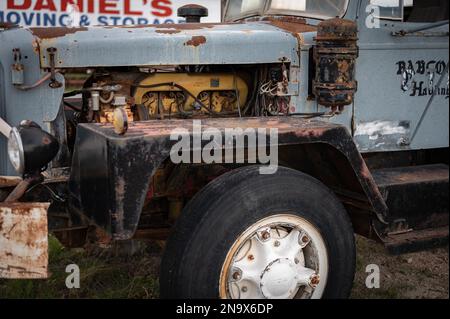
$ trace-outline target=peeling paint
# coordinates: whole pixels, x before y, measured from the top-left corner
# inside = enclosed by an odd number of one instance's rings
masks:
[[[0,203],[0,278],[15,279],[42,279],[48,277],[48,240],[47,211],[50,204],[44,203],[14,203],[10,204]]]
[[[69,34],[73,34],[77,32],[83,31],[87,31],[89,29],[86,27],[73,28],[63,27],[54,27],[50,28],[46,27],[39,27],[35,28],[31,28],[29,29],[32,34],[37,37],[41,39],[51,39],[65,36]]]
[[[407,147],[410,136],[410,121],[374,121],[372,122],[362,122],[357,125],[355,133],[355,140],[361,151],[372,150],[381,150],[398,149],[398,147]]]
[[[355,136],[361,136],[365,135],[372,139],[377,139],[375,138],[381,135],[406,134],[409,130],[409,124],[406,126],[407,122],[395,121],[373,121],[375,122],[359,123],[356,130]]]

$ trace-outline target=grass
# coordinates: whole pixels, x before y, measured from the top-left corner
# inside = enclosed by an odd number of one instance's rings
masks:
[[[49,269],[51,276],[46,280],[0,280],[0,298],[25,298],[29,299],[40,298],[91,298],[96,299],[113,298],[156,298],[159,294],[158,280],[157,275],[158,271],[156,266],[158,257],[154,257],[152,252],[143,251],[135,256],[117,256],[112,252],[102,252],[96,251],[88,252],[84,250],[65,250],[54,237],[49,237]],[[68,289],[65,285],[65,280],[69,274],[65,272],[66,266],[70,264],[77,264],[80,269],[80,289]]]
[[[86,250],[80,249],[68,250],[61,246],[55,238],[49,237],[49,268],[51,275],[48,280],[0,280],[0,298],[78,298],[101,299],[107,298],[122,299],[130,298],[135,299],[149,299],[158,298],[159,294],[158,275],[161,249],[157,244],[141,246],[133,256],[120,254],[121,249],[103,250]],[[351,298],[358,299],[438,298],[448,298],[448,248],[401,256],[388,256],[382,246],[357,236],[357,249],[356,274]],[[365,285],[365,280],[367,276],[365,269],[368,264],[377,264],[381,271],[381,289],[368,289]],[[68,264],[77,264],[81,270],[80,289],[68,289],[65,285],[66,276],[70,275],[64,271]]]

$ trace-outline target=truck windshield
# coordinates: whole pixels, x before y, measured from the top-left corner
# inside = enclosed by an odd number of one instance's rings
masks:
[[[314,18],[325,19],[337,17],[337,16],[342,17],[346,12],[348,4],[348,0],[228,0],[228,7],[226,11],[225,20],[230,21],[252,16],[271,14],[290,15]]]

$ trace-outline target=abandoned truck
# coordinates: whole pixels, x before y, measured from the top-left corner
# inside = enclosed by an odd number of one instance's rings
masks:
[[[0,33],[0,109],[2,138],[0,148],[0,276],[7,278],[41,278],[47,276],[47,237],[50,232],[69,248],[91,244],[106,246],[122,240],[159,240],[165,245],[160,274],[161,297],[182,298],[345,298],[350,294],[355,270],[355,233],[377,240],[394,254],[441,245],[448,241],[448,152],[449,142],[448,1],[306,0],[231,0],[226,5],[222,24],[201,24],[207,9],[192,5],[180,8],[179,15],[186,18],[186,24],[117,27],[23,28],[4,24]],[[276,150],[278,166],[269,173],[267,163],[252,161],[255,152]],[[68,73],[87,74],[79,89],[70,89],[66,83]],[[212,142],[220,152],[213,162],[197,158],[199,150],[210,155]],[[175,147],[181,140],[172,138],[176,130],[189,140],[183,151]],[[211,131],[218,139],[198,138],[198,123],[202,132]],[[186,152],[188,160],[177,163],[171,158]],[[257,136],[258,145],[249,133],[265,129],[267,133]],[[221,160],[231,150],[233,161]]]

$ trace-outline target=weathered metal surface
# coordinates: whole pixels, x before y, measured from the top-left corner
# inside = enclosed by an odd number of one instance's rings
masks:
[[[411,129],[410,131],[411,123],[408,121],[379,121],[367,122],[361,122],[356,124],[354,135],[355,142],[361,151],[371,150],[374,151],[378,151],[397,150],[403,148],[407,148],[408,142],[411,138]]]
[[[0,188],[5,188],[16,187],[22,180],[20,177],[10,176],[0,176]]]
[[[253,23],[162,25],[127,27],[96,27],[63,30],[61,29],[43,30],[39,28],[30,29],[31,34],[36,38],[39,45],[41,67],[51,68],[47,49],[52,48],[57,49],[55,64],[59,68],[106,66],[146,66],[151,65],[244,64],[279,63],[282,59],[298,65],[298,39],[289,32],[266,23],[260,22]],[[230,50],[230,48],[239,48],[239,50]],[[253,52],[260,52],[256,56]]]
[[[121,137],[116,135],[111,125],[89,124],[79,126],[71,176],[69,184],[72,206],[79,211],[83,212],[99,226],[108,230],[116,239],[127,239],[134,235],[148,190],[150,180],[159,166],[169,157],[172,147],[177,141],[170,141],[170,134],[177,128],[185,128],[192,134],[194,122],[183,120],[167,120],[163,121],[136,122],[131,124],[128,133]],[[215,128],[224,134],[225,128],[243,128],[278,128],[278,145],[319,144],[327,144],[341,152],[352,167],[366,199],[373,212],[382,220],[386,214],[387,208],[366,165],[346,129],[342,126],[290,117],[270,118],[227,119],[206,119],[202,121],[202,129]],[[210,141],[203,141],[203,147]],[[222,148],[226,148],[228,144],[222,144]]]
[[[409,229],[418,230],[447,226],[449,223],[449,166],[442,164],[438,165],[429,165],[409,167],[391,168],[381,169],[372,171],[373,177],[384,197],[388,206],[390,219],[394,222],[386,228],[385,232],[393,232],[404,231]],[[395,224],[401,220],[400,227]]]
[[[272,25],[284,30],[292,33],[296,36],[303,33],[312,32],[317,32],[317,26],[313,25],[307,23],[306,19],[298,17],[288,16],[269,16],[271,17],[253,18],[247,21],[258,21],[265,22]]]
[[[56,67],[86,67],[174,64],[248,64],[275,63],[284,58],[291,60],[289,91],[293,93],[290,104],[296,113],[328,112],[329,108],[317,104],[310,94],[311,78],[309,51],[314,46],[318,20],[284,17],[262,17],[254,21],[224,24],[196,24],[82,28],[34,28],[30,30],[15,27],[0,32],[0,69],[5,71],[0,73],[0,115],[11,125],[17,125],[22,119],[30,119],[49,130],[49,122],[55,119],[58,113],[64,88],[50,89],[48,80],[39,88],[23,93],[12,85],[9,71],[14,62],[12,50],[19,47],[23,56],[25,85],[35,83],[48,73],[40,67],[50,67],[47,48],[53,47],[57,49],[55,63]],[[438,92],[412,144],[405,146],[385,146],[371,141],[358,143],[362,152],[427,149],[448,147],[448,86],[445,80],[438,91],[433,86],[442,74],[442,66],[448,62],[448,24],[434,28],[433,32],[443,32],[444,36],[420,37],[416,36],[393,37],[391,33],[405,30],[406,24],[400,21],[383,22],[380,28],[368,28],[359,10],[369,4],[369,0],[350,1],[344,18],[358,22],[360,55],[356,65],[356,77],[359,83],[354,104],[329,120],[346,126],[352,133],[359,124],[378,121],[399,122],[410,122],[412,132],[416,131],[421,113],[429,101],[431,91]],[[15,174],[7,158],[6,139],[0,136],[0,174]],[[184,45],[194,37],[205,37],[206,43],[192,42],[198,46]],[[430,24],[414,23],[413,30]],[[63,77],[57,73],[57,81],[64,81]],[[404,75],[409,81],[404,84]],[[432,82],[428,77],[435,76]]]
[[[447,225],[446,227],[442,227],[433,229],[429,229],[418,231],[414,231],[407,233],[382,237],[382,240],[389,253],[396,255],[431,249],[448,245],[449,239],[449,229]]]
[[[400,21],[381,21],[380,28],[371,29],[366,24],[365,19],[359,19],[359,38],[358,45],[360,49],[356,72],[356,77],[358,81],[358,91],[355,97],[354,118],[355,127],[362,123],[379,121],[396,122],[410,122],[410,132],[414,132],[419,123],[420,117],[430,99],[430,91],[435,87],[449,60],[449,36],[417,37],[393,37],[391,33],[403,30],[410,30],[431,25],[427,23],[407,23]],[[375,143],[360,144],[364,152],[383,151],[412,149],[410,150],[429,149],[449,146],[449,117],[448,94],[436,95],[429,112],[416,137],[411,145],[393,147],[387,144],[388,148],[378,147],[374,150]],[[448,23],[444,26],[432,28],[431,32],[448,32],[449,27]],[[447,73],[439,91],[447,91]],[[430,83],[429,78],[434,78]]]
[[[358,28],[356,23],[352,21],[341,19],[332,19],[320,23],[318,27],[317,38],[316,37],[317,44],[314,50],[314,55],[316,71],[313,91],[319,104],[336,108],[352,104],[357,88],[357,83],[355,79],[355,67],[358,54],[357,39]]]
[[[47,217],[47,210],[50,204],[42,203],[12,203],[10,204],[0,203],[0,278],[17,279],[36,279],[47,278],[48,274],[47,270],[48,264],[48,240]]]
[[[34,36],[38,39],[51,39],[61,37],[83,31],[87,31],[89,29],[86,27],[76,27],[72,28],[62,27],[54,27],[50,28],[46,27],[38,27],[36,28],[31,28],[29,29]]]

